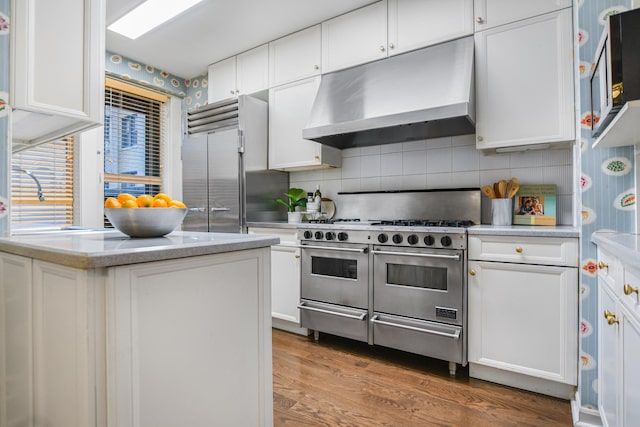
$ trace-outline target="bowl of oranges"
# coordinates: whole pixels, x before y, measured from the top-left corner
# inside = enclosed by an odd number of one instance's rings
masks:
[[[127,193],[121,193],[116,197],[109,197],[105,200],[104,207],[105,215],[111,224],[119,231],[131,237],[160,237],[170,233],[180,226],[187,212],[186,205],[180,201],[174,200],[168,195],[164,193],[149,195],[145,194],[137,196]]]

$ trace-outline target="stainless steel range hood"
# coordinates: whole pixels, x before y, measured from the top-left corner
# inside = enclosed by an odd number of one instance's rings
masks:
[[[475,133],[474,77],[473,72],[474,43],[473,36],[463,38],[337,72],[323,75],[307,126],[303,131],[303,138],[317,141],[338,148],[346,148]]]

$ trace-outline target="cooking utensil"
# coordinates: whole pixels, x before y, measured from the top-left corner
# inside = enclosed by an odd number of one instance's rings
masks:
[[[503,179],[503,180],[498,181],[498,185],[500,196],[498,197],[502,198],[506,198],[507,196],[507,181]]]
[[[491,185],[486,185],[482,187],[482,192],[490,199],[495,199],[496,197],[496,195]]]
[[[507,197],[509,198],[513,198],[517,193],[519,189],[519,184],[516,182],[510,182],[510,189],[509,189]]]
[[[493,188],[494,192],[496,198],[501,198],[501,195],[499,187],[498,182],[496,182],[493,184]]]

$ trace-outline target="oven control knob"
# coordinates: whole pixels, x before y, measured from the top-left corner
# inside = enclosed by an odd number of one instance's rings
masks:
[[[379,234],[378,237],[378,242],[381,243],[386,243],[388,240],[388,236],[385,234]]]
[[[419,239],[418,236],[414,235],[409,235],[411,236],[408,236],[407,240],[410,245],[414,245],[418,243]]]
[[[398,234],[395,234],[392,238],[392,239],[395,244],[399,244],[402,243],[403,239],[402,235]]]
[[[446,247],[451,245],[452,243],[452,241],[450,237],[449,236],[445,236],[441,238],[441,242],[442,246]]]
[[[337,236],[339,241],[344,241],[348,240],[348,234],[345,232],[339,232]]]
[[[335,233],[330,231],[325,233],[325,239],[328,240],[334,240],[335,238]]]
[[[315,232],[315,239],[319,240],[323,239],[324,235],[324,233],[320,231],[316,231],[318,232]]]
[[[305,230],[303,235],[305,239],[309,239],[313,237],[313,233],[312,232],[307,230],[306,232]]]
[[[433,236],[432,235],[428,235],[424,237],[424,241],[425,245],[430,246],[432,246],[435,242],[435,240]]]

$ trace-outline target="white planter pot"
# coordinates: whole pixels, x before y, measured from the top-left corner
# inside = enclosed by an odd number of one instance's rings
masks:
[[[304,212],[288,212],[288,222],[291,223],[298,223],[302,222],[302,217],[303,219]]]

